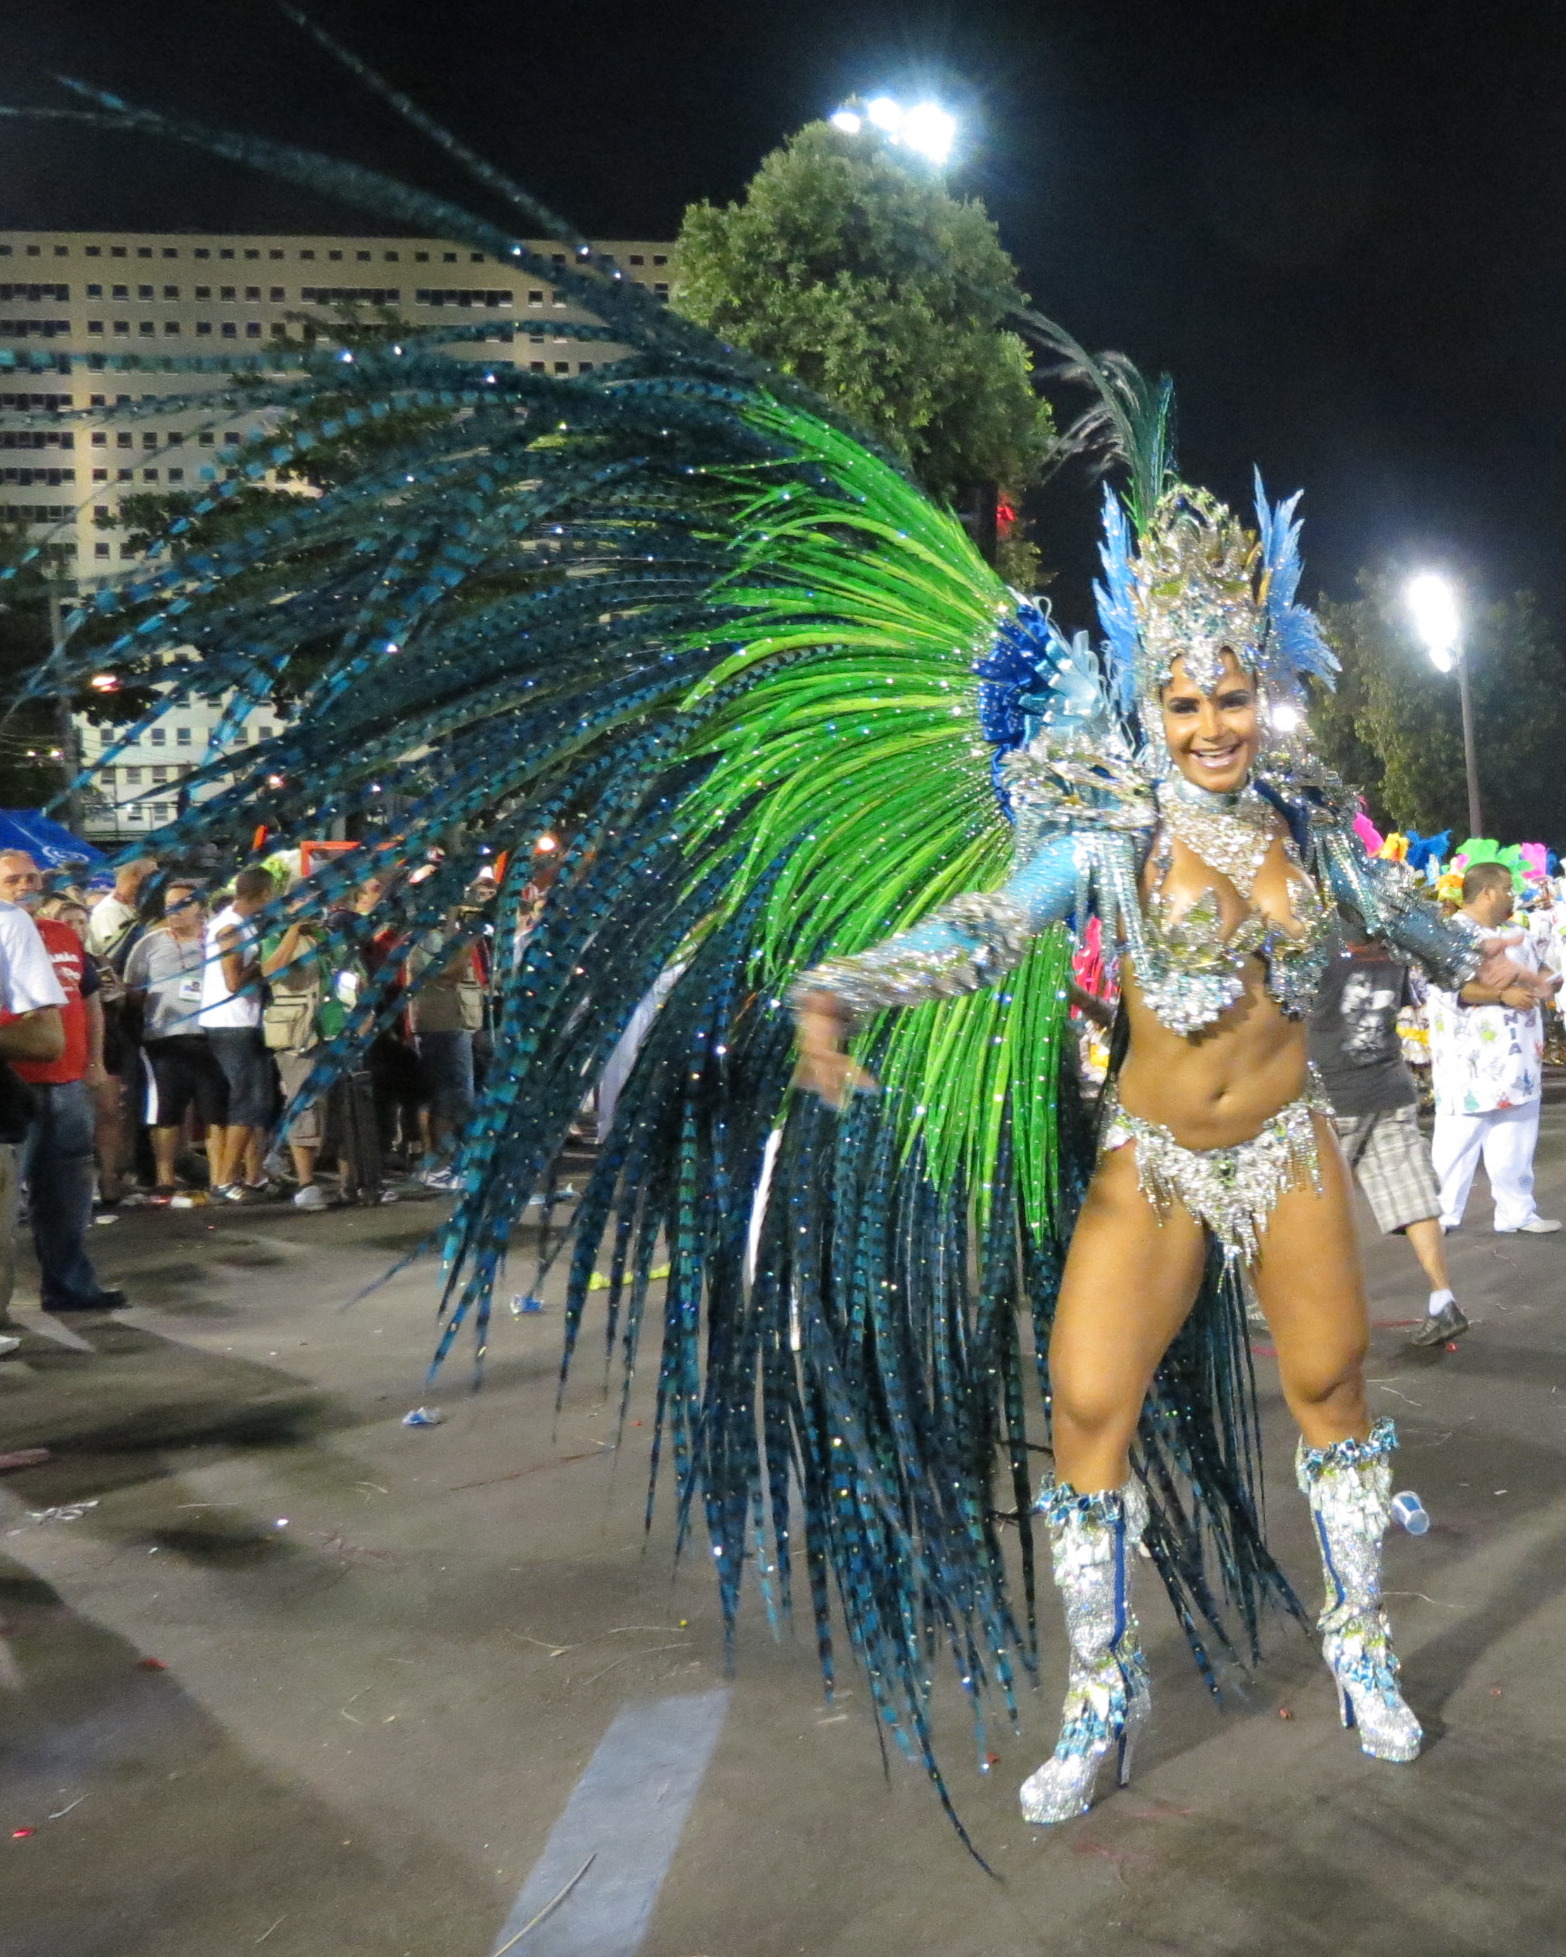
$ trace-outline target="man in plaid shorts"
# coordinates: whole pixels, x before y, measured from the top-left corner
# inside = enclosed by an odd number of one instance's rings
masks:
[[[1320,987],[1310,1027],[1310,1056],[1325,1082],[1343,1149],[1382,1233],[1406,1235],[1431,1285],[1427,1315],[1408,1341],[1415,1346],[1438,1347],[1469,1329],[1449,1285],[1440,1220],[1440,1200],[1429,1151],[1417,1123],[1417,1087],[1403,1056],[1397,1024],[1398,1012],[1410,999],[1407,968],[1365,935],[1363,921],[1345,907],[1343,917],[1350,956],[1333,961]]]

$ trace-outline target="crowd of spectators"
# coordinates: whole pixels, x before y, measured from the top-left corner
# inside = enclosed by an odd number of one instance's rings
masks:
[[[118,867],[111,888],[91,893],[69,872],[44,873],[30,855],[0,851],[0,1356],[17,1344],[4,1330],[21,1221],[31,1229],[45,1310],[61,1313],[114,1310],[125,1298],[99,1284],[91,1262],[92,1225],[131,1207],[290,1202],[301,1213],[453,1189],[452,1159],[488,1058],[489,958],[483,933],[453,960],[438,934],[410,941],[376,922],[390,886],[372,877],[352,891],[326,929],[286,916],[284,867],[248,867],[224,883],[142,859]],[[322,1085],[318,1061],[377,983],[390,979],[395,1010],[353,1070]]]

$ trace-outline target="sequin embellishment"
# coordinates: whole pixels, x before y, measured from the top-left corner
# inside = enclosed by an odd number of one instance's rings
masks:
[[[1256,1136],[1235,1145],[1198,1151],[1181,1145],[1168,1128],[1125,1111],[1114,1082],[1106,1088],[1102,1152],[1135,1142],[1139,1187],[1163,1221],[1177,1202],[1210,1231],[1223,1250],[1226,1263],[1255,1263],[1268,1216],[1285,1190],[1307,1181],[1321,1193],[1320,1160],[1313,1114],[1331,1114],[1331,1106],[1314,1075],[1309,1090],[1268,1119]]]

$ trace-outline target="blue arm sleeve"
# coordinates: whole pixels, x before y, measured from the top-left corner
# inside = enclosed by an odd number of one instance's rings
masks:
[[[1069,835],[1055,835],[1043,842],[997,891],[959,895],[912,929],[856,956],[830,960],[801,976],[792,991],[796,1002],[805,994],[819,989],[835,993],[855,1016],[973,991],[1017,966],[1030,940],[1073,909],[1079,880],[1077,845]]]
[[[1444,916],[1437,905],[1420,895],[1415,877],[1403,865],[1371,857],[1358,838],[1337,838],[1327,853],[1327,878],[1333,897],[1361,914],[1370,933],[1421,965],[1436,986],[1455,992],[1474,977],[1481,961],[1483,933],[1466,918]]]

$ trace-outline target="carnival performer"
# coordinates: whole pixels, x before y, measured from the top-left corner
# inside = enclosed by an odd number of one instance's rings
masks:
[[[1209,1236],[1249,1271],[1275,1341],[1284,1397],[1301,1430],[1296,1476],[1315,1518],[1327,1589],[1319,1627],[1344,1718],[1369,1756],[1402,1763],[1417,1756],[1422,1731],[1402,1696],[1380,1592],[1381,1545],[1390,1515],[1392,1422],[1369,1418],[1363,1373],[1369,1328],[1346,1170],[1322,1086],[1307,1061],[1307,1015],[1326,962],[1339,949],[1331,906],[1369,896],[1383,936],[1449,982],[1481,970],[1480,934],[1450,927],[1366,855],[1303,755],[1261,758],[1270,719],[1294,697],[1304,654],[1326,651],[1303,620],[1270,616],[1260,544],[1217,502],[1180,486],[1165,493],[1128,562],[1111,523],[1111,604],[1132,624],[1144,748],[1124,763],[1083,734],[1036,737],[1006,767],[1018,819],[1018,866],[998,893],[957,898],[927,923],[861,955],[820,965],[795,987],[804,1082],[832,1104],[874,1084],[843,1048],[855,1018],[1004,978],[1028,940],[1067,914],[1105,841],[1136,876],[1134,907],[1121,919],[1127,1038],[1103,1117],[1099,1160],[1071,1240],[1049,1345],[1054,1471],[1037,1500],[1049,1527],[1071,1645],[1070,1679],[1057,1752],[1021,1789],[1025,1817],[1046,1824],[1086,1811],[1101,1763],[1116,1748],[1122,1782],[1150,1705],[1147,1672],[1129,1602],[1133,1559],[1148,1513],[1130,1453],[1154,1373],[1198,1297]],[[1488,958],[1518,988],[1530,983],[1492,938]]]
[[[1109,1746],[1134,1736],[1148,1700],[1124,1583],[1141,1533],[1211,1685],[1219,1658],[1257,1657],[1266,1608],[1300,1609],[1262,1539],[1240,1263],[1253,1264],[1277,1335],[1329,1577],[1326,1649],[1367,1745],[1409,1758],[1418,1730],[1399,1697],[1376,1584],[1392,1432],[1367,1420],[1359,1371],[1365,1327],[1341,1162],[1306,1071],[1302,1015],[1333,942],[1329,890],[1450,983],[1505,970],[1467,923],[1445,923],[1352,836],[1353,801],[1281,727],[1332,661],[1294,592],[1300,573],[1293,509],[1258,500],[1258,536],[1173,474],[1169,390],[1032,316],[1018,323],[1093,389],[1094,408],[1070,438],[1124,471],[1107,507],[1103,647],[1061,634],[1044,604],[1009,589],[905,466],[806,389],[694,325],[389,90],[391,104],[478,176],[497,221],[329,158],[182,123],[85,92],[90,105],[49,112],[169,138],[356,201],[555,296],[554,332],[596,356],[564,379],[490,353],[501,319],[365,323],[267,347],[236,387],[224,362],[112,412],[226,427],[242,411],[258,431],[121,586],[96,592],[32,687],[50,699],[116,676],[155,720],[197,693],[234,702],[157,852],[287,850],[351,817],[366,837],[289,893],[289,917],[331,925],[345,891],[396,858],[436,863],[386,894],[384,928],[447,969],[479,930],[460,904],[484,843],[507,852],[493,929],[518,943],[536,840],[570,829],[546,903],[494,980],[495,1052],[452,1170],[456,1202],[442,1234],[443,1360],[467,1326],[482,1357],[513,1231],[644,1000],[667,979],[566,1228],[566,1365],[598,1291],[629,1396],[645,1328],[660,1329],[651,1473],[672,1472],[680,1541],[704,1526],[727,1628],[750,1581],[776,1616],[805,1594],[829,1688],[846,1634],[879,1726],[922,1763],[956,1821],[931,1734],[936,1653],[944,1653],[978,1723],[1034,1672],[1032,1453],[1051,1429],[1058,1470],[1042,1501],[1067,1599],[1074,1667],[1060,1754],[1028,1788],[1033,1819],[1079,1811]],[[1080,934],[1094,914],[1125,978],[1129,1055],[1112,1079],[1097,1153],[1068,1054],[1069,917]],[[385,968],[300,1090],[317,1094],[405,1004]],[[236,752],[226,733],[281,687],[294,708],[286,730]],[[898,167],[866,135],[814,131],[848,175]],[[834,1110],[798,1090],[791,994],[801,1002],[805,1079],[838,1101],[863,1066],[882,1086]],[[336,459],[311,498],[253,486],[309,472],[319,444]]]

